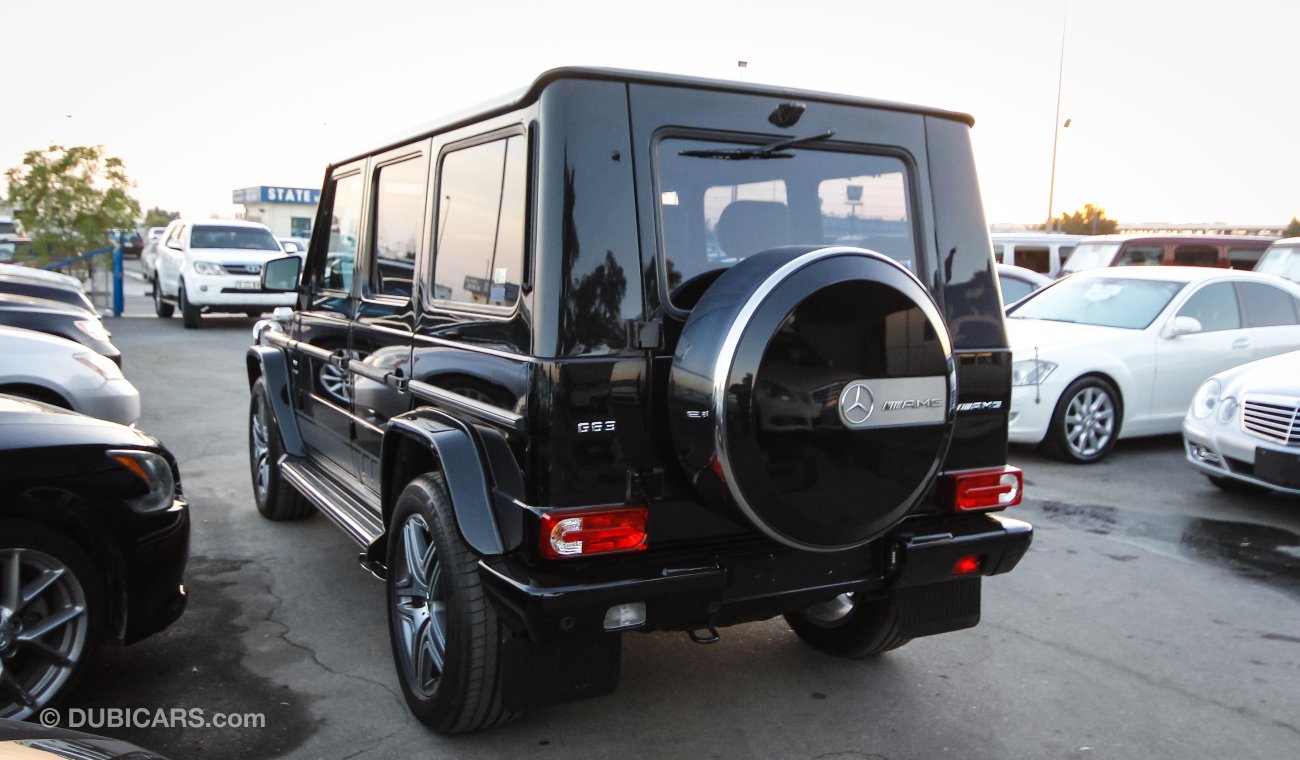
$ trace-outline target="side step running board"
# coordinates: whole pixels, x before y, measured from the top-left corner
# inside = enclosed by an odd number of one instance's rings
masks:
[[[282,476],[297,490],[360,546],[367,548],[383,534],[383,526],[375,511],[335,484],[307,460],[285,455],[279,465]]]

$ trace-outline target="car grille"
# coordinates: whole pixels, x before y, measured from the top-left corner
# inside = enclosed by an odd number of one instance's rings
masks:
[[[1253,435],[1289,446],[1300,446],[1300,403],[1296,399],[1274,398],[1268,400],[1248,398],[1244,400],[1242,423],[1243,430]]]
[[[222,265],[223,270],[228,274],[233,275],[255,275],[260,274],[261,268],[261,264],[251,264],[247,265],[237,264],[231,265]]]

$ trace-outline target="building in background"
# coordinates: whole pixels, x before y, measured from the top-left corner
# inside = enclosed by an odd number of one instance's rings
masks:
[[[239,218],[266,224],[277,237],[310,237],[312,226],[320,196],[319,189],[257,186],[233,190],[232,202],[243,206],[244,210]]]

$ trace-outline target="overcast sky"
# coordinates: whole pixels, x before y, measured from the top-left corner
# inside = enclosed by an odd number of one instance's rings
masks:
[[[783,2],[578,0],[463,2],[291,0],[94,0],[19,0],[4,3],[3,118],[0,122],[0,168],[18,165],[27,150],[59,144],[101,144],[125,161],[141,203],[199,215],[232,213],[231,190],[256,185],[319,187],[325,164],[405,129],[526,85],[542,70],[561,65],[600,65],[743,80],[931,105],[970,113],[986,213],[991,222],[1042,222],[1046,216],[1065,0]],[[1069,1],[1060,120],[1072,119],[1059,136],[1055,210],[1061,213],[1094,202],[1122,221],[1280,223],[1300,214],[1300,57],[1295,53],[1300,4],[1289,0],[1077,0]]]

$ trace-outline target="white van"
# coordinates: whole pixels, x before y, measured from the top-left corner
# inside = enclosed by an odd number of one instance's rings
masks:
[[[1057,276],[1062,266],[1083,236],[1055,233],[1033,232],[1021,233],[995,233],[991,235],[995,258],[998,263],[1010,264],[1021,267],[1053,277]]]

